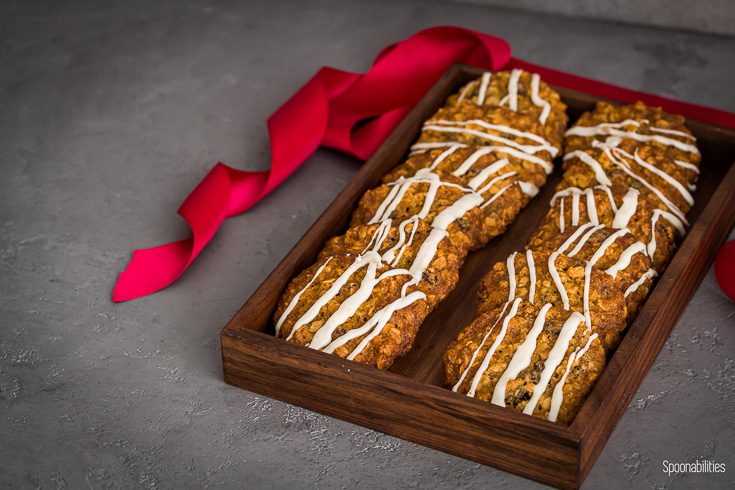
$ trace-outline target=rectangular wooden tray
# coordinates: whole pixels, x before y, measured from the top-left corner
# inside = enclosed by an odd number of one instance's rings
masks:
[[[475,311],[475,291],[481,277],[496,261],[503,260],[514,250],[522,248],[549,208],[549,201],[561,172],[557,168],[542,191],[504,234],[482,249],[468,256],[455,291],[430,314],[420,331],[413,350],[386,372],[275,338],[272,317],[276,303],[290,279],[311,264],[327,239],[344,232],[357,200],[396,164],[400,163],[417,137],[423,121],[432,115],[450,93],[481,73],[479,69],[455,64],[444,74],[362,168],[221,332],[223,371],[227,383],[551,485],[570,489],[580,486],[634,394],[735,221],[735,131],[692,120],[686,123],[696,136],[703,156],[695,206],[687,216],[693,226],[626,334],[572,425],[565,427],[455,393],[441,386],[441,355],[452,338],[471,320]],[[557,87],[569,109],[570,121],[575,121],[582,112],[592,109],[598,97]]]

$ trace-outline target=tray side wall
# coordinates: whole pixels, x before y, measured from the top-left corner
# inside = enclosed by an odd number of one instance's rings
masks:
[[[231,337],[224,332],[221,336],[225,381],[233,385],[439,450],[562,488],[576,488],[579,483],[579,441],[569,435],[568,428],[545,423],[538,424],[536,419],[457,395],[445,389],[421,384],[392,373],[378,372],[371,368],[313,351],[270,338],[258,332],[246,332],[247,339]]]

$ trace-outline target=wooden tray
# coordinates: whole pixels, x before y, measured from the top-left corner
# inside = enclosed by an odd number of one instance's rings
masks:
[[[275,338],[272,317],[277,301],[290,279],[311,264],[327,239],[345,231],[354,206],[365,191],[375,186],[384,174],[403,160],[410,145],[415,141],[423,121],[430,117],[450,93],[481,73],[479,69],[455,64],[445,73],[363,167],[220,333],[224,376],[227,383],[539,481],[563,488],[579,487],[657,355],[735,220],[735,131],[691,120],[686,123],[696,136],[703,158],[695,205],[687,216],[692,226],[670,264],[626,334],[572,425],[565,427],[452,392],[441,385],[441,355],[452,338],[471,320],[475,311],[475,291],[480,279],[496,261],[503,260],[514,250],[522,248],[549,208],[549,200],[562,172],[556,169],[543,189],[506,232],[483,249],[469,255],[461,271],[457,289],[431,313],[420,330],[413,350],[386,372]],[[598,97],[557,87],[569,109],[570,121],[575,121],[582,112],[592,109]]]

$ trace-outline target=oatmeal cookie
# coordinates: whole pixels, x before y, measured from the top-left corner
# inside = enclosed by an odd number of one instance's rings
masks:
[[[518,298],[498,309],[482,313],[450,344],[443,357],[444,383],[454,391],[534,416],[567,425],[572,421],[605,366],[605,351],[593,330],[586,328],[583,315],[549,304],[538,307]]]

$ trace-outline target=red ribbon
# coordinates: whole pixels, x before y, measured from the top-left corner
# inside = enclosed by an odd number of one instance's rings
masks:
[[[626,102],[640,100],[689,117],[735,128],[735,114],[642,93],[528,63],[511,57],[510,45],[502,39],[462,28],[447,26],[427,29],[382,50],[367,73],[362,75],[324,67],[268,119],[272,163],[269,171],[256,172],[240,171],[218,162],[186,199],[178,211],[192,229],[192,237],[162,246],[134,251],[131,261],[119,277],[112,295],[113,302],[125,301],[151,294],[173,283],[194,260],[214,235],[224,219],[245,212],[280,184],[320,146],[334,148],[364,160],[368,158],[446,69],[455,61],[491,70],[522,68],[539,73],[548,83]]]
[[[731,240],[722,247],[716,257],[714,264],[714,269],[716,278],[722,291],[735,302],[735,240]]]

